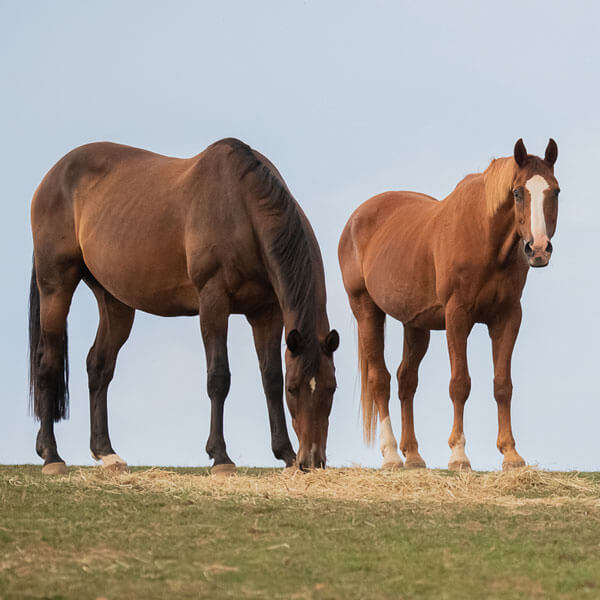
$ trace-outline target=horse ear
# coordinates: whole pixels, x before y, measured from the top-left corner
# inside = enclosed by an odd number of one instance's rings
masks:
[[[292,354],[298,354],[302,351],[303,347],[303,341],[302,336],[297,329],[293,329],[288,335],[286,339],[286,344],[288,348]]]
[[[327,353],[332,354],[339,346],[340,341],[338,332],[334,329],[328,333],[325,339],[324,344],[325,349]]]
[[[549,163],[552,167],[557,160],[558,150],[557,145],[554,139],[550,138],[547,147],[545,151],[545,161]]]
[[[522,138],[519,138],[515,145],[514,150],[514,158],[516,162],[519,167],[523,167],[526,163],[528,154],[524,144]]]

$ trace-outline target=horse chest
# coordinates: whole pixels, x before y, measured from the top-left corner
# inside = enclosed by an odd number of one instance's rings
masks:
[[[497,314],[500,309],[505,306],[510,306],[519,302],[523,287],[524,282],[508,273],[500,273],[492,276],[485,280],[473,298],[473,304],[476,317],[478,321],[486,322],[491,317]]]

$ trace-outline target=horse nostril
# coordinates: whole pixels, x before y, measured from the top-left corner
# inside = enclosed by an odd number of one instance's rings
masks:
[[[553,247],[550,241],[549,240],[545,250],[547,253],[552,253],[553,249]]]
[[[529,241],[528,240],[525,244],[524,249],[525,253],[527,256],[531,256],[533,254],[533,250]]]

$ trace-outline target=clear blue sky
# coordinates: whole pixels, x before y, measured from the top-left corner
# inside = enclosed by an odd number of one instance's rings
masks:
[[[364,448],[361,435],[354,326],[337,266],[336,243],[348,216],[359,203],[386,189],[412,189],[443,198],[466,173],[484,169],[492,157],[510,154],[516,138],[523,137],[530,152],[541,154],[550,135],[558,141],[559,155],[556,171],[562,191],[554,254],[549,268],[531,272],[523,297],[524,319],[514,358],[513,421],[518,450],[528,462],[559,469],[600,469],[599,335],[597,263],[600,201],[596,176],[600,159],[599,4],[591,2],[390,2],[308,1],[154,2],[0,1],[0,141],[2,298],[0,352],[2,384],[0,462],[37,462],[34,445],[37,426],[27,414],[26,319],[31,253],[29,206],[33,191],[51,165],[73,147],[96,140],[116,141],[175,156],[191,156],[221,137],[237,136],[261,151],[277,165],[311,221],[321,244],[327,275],[330,321],[341,333],[342,345],[336,356],[339,389],[334,400],[328,448],[330,465],[380,465],[379,449]],[[205,393],[205,362],[196,318],[161,319],[138,313],[131,338],[121,353],[109,400],[111,433],[115,449],[132,464],[208,465],[204,449],[209,427],[209,403]],[[264,398],[249,328],[242,317],[232,317],[230,335],[232,386],[225,410],[228,451],[237,464],[273,466]],[[76,293],[69,319],[71,368],[71,419],[57,427],[59,450],[69,464],[91,464],[85,356],[96,332],[97,314],[92,295],[83,284]],[[435,333],[421,370],[416,402],[416,432],[427,465],[439,467],[447,463],[452,410],[448,394],[449,367],[444,333]],[[495,447],[497,429],[488,332],[480,325],[470,336],[471,395],[466,410],[467,451],[474,468],[499,468],[502,459]],[[395,373],[402,349],[401,325],[388,321],[387,366]],[[399,435],[400,414],[395,385],[392,391],[392,420]]]

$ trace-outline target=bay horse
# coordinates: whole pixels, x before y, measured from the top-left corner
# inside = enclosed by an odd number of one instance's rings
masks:
[[[205,448],[213,462],[212,473],[228,474],[236,469],[227,453],[223,432],[223,410],[230,383],[227,348],[228,316],[233,313],[244,314],[251,325],[267,403],[273,454],[290,466],[296,462],[301,469],[324,466],[329,415],[336,383],[332,356],[340,341],[337,332],[329,329],[323,264],[319,247],[309,222],[278,171],[267,158],[237,139],[223,139],[190,159],[170,158],[137,148],[105,142],[84,145],[68,153],[48,172],[34,194],[31,209],[34,255],[30,292],[30,386],[34,415],[41,421],[35,451],[44,461],[43,473],[66,473],[66,467],[57,449],[53,425],[68,413],[68,366],[66,320],[73,293],[82,279],[91,289],[98,303],[100,319],[96,338],[87,358],[91,428],[90,446],[93,457],[114,468],[126,468],[126,462],[115,453],[109,436],[106,393],[114,372],[118,352],[130,334],[136,309],[160,316],[199,315],[207,365],[207,390],[211,405],[210,434]],[[299,442],[297,459],[289,438],[284,415],[281,343],[283,327],[286,333],[285,372],[286,399]]]
[[[467,175],[443,201],[416,192],[392,191],[375,196],[357,208],[346,225],[339,242],[339,258],[344,284],[358,327],[358,347],[361,376],[361,400],[364,438],[369,444],[374,440],[378,416],[381,423],[380,444],[384,467],[403,467],[389,417],[390,375],[384,362],[384,324],[387,313],[404,325],[403,357],[397,373],[402,419],[401,449],[409,468],[425,467],[414,432],[413,399],[418,384],[418,367],[428,348],[431,330],[446,330],[451,369],[449,391],[454,407],[454,421],[449,440],[451,451],[449,469],[471,468],[464,449],[463,412],[470,390],[470,378],[467,363],[467,338],[475,323],[486,323],[492,342],[494,373],[494,395],[497,402],[499,427],[497,445],[503,456],[503,468],[517,467],[526,464],[515,448],[510,412],[512,392],[511,359],[521,320],[520,299],[529,268],[547,266],[552,250],[550,240],[556,229],[559,187],[553,169],[558,153],[556,142],[550,138],[543,159],[528,154],[521,138],[515,143],[513,156],[493,160],[484,173]]]

